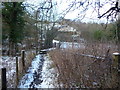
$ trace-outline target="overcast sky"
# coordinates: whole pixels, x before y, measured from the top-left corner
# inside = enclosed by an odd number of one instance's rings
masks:
[[[85,15],[84,19],[81,20],[84,22],[98,22],[98,23],[102,22],[106,22],[107,21],[106,18],[98,19],[97,16],[98,18],[97,8],[96,10],[94,6],[96,5],[92,5],[92,7],[88,7],[90,8],[86,11],[88,12],[81,13],[80,10],[76,9],[75,11],[72,11],[66,14],[65,17],[67,19],[76,19],[78,16],[78,14],[80,18],[79,19],[83,18],[81,17]],[[70,2],[75,1],[75,0],[54,0],[52,1],[57,1],[58,5],[57,10],[58,8],[58,13],[60,13],[65,10],[66,10],[66,9],[70,3]],[[101,15],[108,10],[109,10],[112,4],[111,2],[110,4],[108,3],[104,4],[104,3],[104,2],[108,2],[111,0],[100,0],[101,2],[101,6],[103,3],[104,5],[100,10],[100,13]],[[40,2],[45,0],[25,0],[32,4],[37,5],[39,5],[39,1]],[[88,0],[94,2],[100,1],[98,0]],[[81,2],[85,0],[76,0],[77,1],[81,1]],[[111,1],[115,1],[117,0],[113,0]]]

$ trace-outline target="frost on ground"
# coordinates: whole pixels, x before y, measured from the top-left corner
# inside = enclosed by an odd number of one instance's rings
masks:
[[[15,88],[16,86],[16,57],[2,56],[0,58],[0,68],[6,68],[6,72],[7,84],[7,88]],[[26,55],[25,59],[28,60],[30,58],[30,60],[32,56],[30,57],[28,58],[29,55],[31,55],[31,51],[29,51],[25,53],[25,57]],[[19,62],[18,68],[21,67],[20,61],[21,62],[20,59],[21,61],[21,57],[19,55],[18,57],[18,64]],[[1,72],[0,74],[0,79],[1,77]],[[35,51],[32,51],[33,54]],[[0,85],[1,85],[1,84],[0,83]]]
[[[52,63],[52,60],[50,60],[49,56],[46,56],[45,59],[45,61],[43,65],[42,72],[42,78],[43,82],[41,84],[41,88],[56,88],[57,86],[57,84],[55,82],[57,78],[56,77],[57,75],[55,71],[54,67],[51,67]]]
[[[44,58],[42,57],[45,55],[37,55],[32,62],[31,67],[30,66],[27,72],[28,73],[24,75],[21,80],[18,86],[20,88],[34,88],[35,86],[35,89],[37,84],[39,87],[39,82],[42,82],[41,77],[41,72],[42,68],[41,70]]]
[[[15,81],[16,75],[15,77],[16,73],[15,75],[16,71],[16,64],[15,57],[2,56],[2,60],[1,61],[2,65],[0,65],[0,68],[6,68],[6,74],[7,82],[7,86],[8,88],[12,88],[15,87]]]
[[[54,70],[49,68],[51,67],[49,66],[51,62],[50,61],[48,55],[47,55],[39,54],[41,55],[37,55],[36,58],[32,61],[31,68],[30,66],[27,72],[28,73],[24,75],[22,79],[21,79],[19,83],[18,88],[53,88],[53,84],[52,86],[53,77],[52,79],[53,75],[52,74]]]

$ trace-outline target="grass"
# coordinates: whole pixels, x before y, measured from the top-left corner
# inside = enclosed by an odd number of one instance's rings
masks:
[[[57,72],[58,73],[59,73],[58,79],[58,83],[62,83],[64,88],[72,87],[87,88],[113,88],[117,86],[116,83],[116,75],[113,75],[112,72],[111,68],[112,62],[112,53],[117,50],[115,45],[110,44],[110,45],[103,43],[96,43],[92,44],[89,44],[85,46],[85,49],[74,49],[60,50],[62,49],[52,51],[49,53],[51,58],[52,59],[55,66],[56,66]],[[104,60],[103,60],[82,56],[80,54],[94,55],[95,56],[103,57],[106,59]]]

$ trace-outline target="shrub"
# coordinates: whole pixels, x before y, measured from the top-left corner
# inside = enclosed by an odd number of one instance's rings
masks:
[[[53,60],[54,64],[56,67],[58,74],[59,72],[58,79],[58,84],[61,83],[62,83],[63,87],[66,88],[71,88],[75,87],[82,88],[111,88],[116,87],[115,85],[116,81],[111,78],[111,59],[112,59],[110,54],[112,51],[113,50],[115,50],[114,46],[112,46],[111,51],[108,54],[109,49],[108,44],[95,44],[95,43],[92,45],[86,45],[86,48],[81,50],[81,49],[76,50],[72,49],[62,50],[56,50],[52,51],[49,53],[52,60]],[[106,57],[106,59],[104,60],[98,59],[82,56],[81,57],[81,53],[83,54],[92,55],[96,56],[101,57],[105,55]]]
[[[97,30],[93,32],[94,34],[93,35],[95,40],[101,40],[104,35],[103,31],[101,30]]]

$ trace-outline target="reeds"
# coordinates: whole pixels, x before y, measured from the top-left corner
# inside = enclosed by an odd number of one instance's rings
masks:
[[[56,67],[58,75],[58,84],[61,83],[64,88],[71,88],[75,87],[82,88],[111,88],[116,87],[114,83],[116,82],[112,79],[112,78],[111,70],[112,58],[111,54],[116,50],[116,46],[114,45],[108,46],[108,44],[99,43],[93,43],[95,44],[90,44],[86,45],[84,49],[65,49],[63,50],[59,49],[52,51],[49,53],[51,58],[52,59],[54,64]],[[90,57],[83,56],[80,54],[94,55],[92,56],[100,57],[104,57],[104,61],[103,59],[90,58]]]

